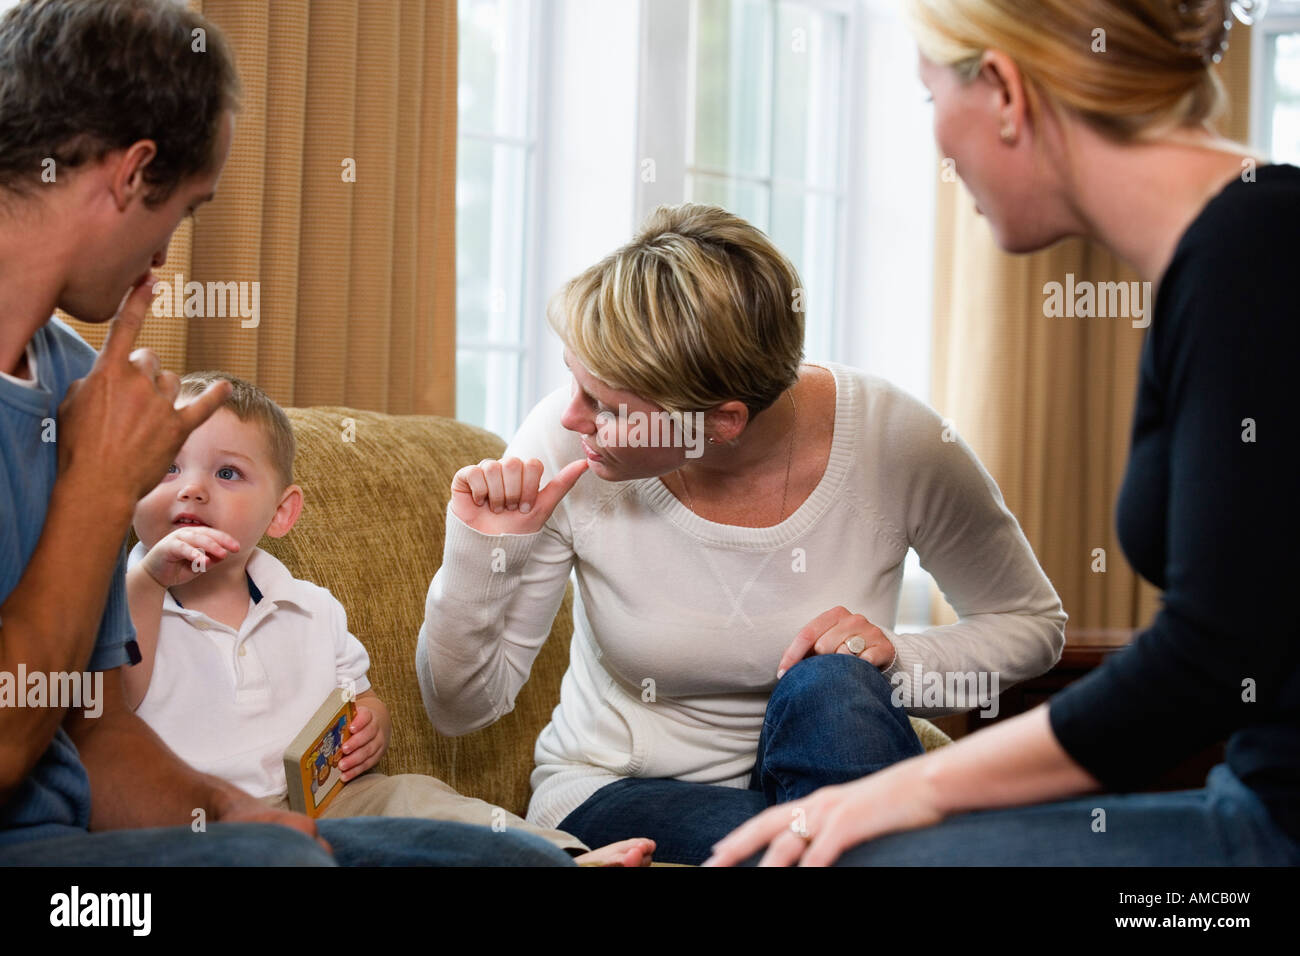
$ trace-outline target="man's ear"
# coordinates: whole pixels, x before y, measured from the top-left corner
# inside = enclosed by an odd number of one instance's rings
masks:
[[[733,400],[724,403],[706,413],[707,428],[705,432],[721,444],[733,441],[742,433],[749,420],[749,409],[741,402]]]
[[[303,494],[301,488],[296,485],[291,485],[284,490],[272,521],[267,529],[266,534],[271,537],[276,538],[282,537],[290,531],[300,516],[303,505]]]
[[[125,211],[132,199],[144,197],[149,188],[144,179],[144,170],[156,155],[157,151],[156,142],[147,139],[138,141],[122,152],[111,172],[110,188],[119,211]]]

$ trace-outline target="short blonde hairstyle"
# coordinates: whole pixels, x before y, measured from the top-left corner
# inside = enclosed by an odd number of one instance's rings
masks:
[[[803,353],[804,322],[802,285],[794,266],[762,232],[744,220],[716,206],[685,204],[657,208],[630,242],[569,281],[551,301],[547,318],[557,334],[594,376],[616,389],[629,391],[672,412],[704,412],[726,401],[739,400],[753,417],[770,406],[796,382]]]
[[[265,435],[271,463],[282,483],[282,490],[293,483],[293,467],[296,450],[296,444],[292,426],[283,410],[261,389],[255,385],[232,375],[216,371],[201,371],[186,374],[181,379],[180,396],[190,397],[199,396],[212,382],[225,381],[232,385],[231,395],[221,407],[230,409],[240,421],[257,423]]]
[[[1116,142],[1150,141],[1173,129],[1210,126],[1222,112],[1227,98],[1214,66],[1226,44],[1230,14],[1226,0],[922,0],[904,0],[921,53],[932,62],[954,68],[967,83],[978,74],[980,56],[988,49],[1001,50],[1016,63],[1023,77],[1031,116],[1040,116],[1043,107],[1069,110]],[[1094,45],[1104,42],[1104,52],[1094,52]]]

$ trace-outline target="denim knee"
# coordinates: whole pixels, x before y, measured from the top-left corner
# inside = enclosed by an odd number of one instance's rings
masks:
[[[515,831],[510,849],[510,864],[514,866],[539,867],[565,866],[574,865],[572,855],[536,834],[519,831]]]
[[[268,823],[222,823],[211,826],[206,836],[212,848],[212,856],[208,865],[222,866],[335,866],[332,856],[312,838],[304,833],[286,826]]]
[[[815,656],[801,661],[792,666],[778,682],[769,700],[768,711],[772,711],[774,704],[784,704],[788,698],[805,698],[830,704],[841,694],[858,696],[867,693],[890,702],[892,688],[876,666],[853,655],[836,653]]]
[[[848,653],[815,656],[795,664],[778,682],[768,702],[750,787],[761,791],[770,804],[796,799],[825,785],[853,780],[924,751],[903,708],[894,706],[890,684],[875,666]]]

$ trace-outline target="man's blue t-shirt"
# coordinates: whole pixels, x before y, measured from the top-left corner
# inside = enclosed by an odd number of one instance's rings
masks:
[[[0,377],[0,602],[6,599],[20,580],[41,535],[57,473],[57,410],[71,382],[88,374],[97,353],[65,324],[53,318],[34,335],[31,344],[37,387],[30,388]],[[67,833],[66,827],[88,829],[90,817],[90,782],[71,739],[61,726],[47,750],[0,810],[0,845]],[[115,570],[96,643],[89,662],[77,662],[87,670],[110,670],[139,659],[125,593],[125,547]],[[5,709],[0,708],[0,733],[8,733],[4,726]],[[77,568],[70,565],[68,573],[75,576]]]

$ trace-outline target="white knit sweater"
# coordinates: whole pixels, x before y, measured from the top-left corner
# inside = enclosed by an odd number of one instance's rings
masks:
[[[571,571],[576,573],[575,628],[559,705],[536,743],[529,822],[552,828],[602,786],[628,775],[746,787],[780,657],[798,631],[820,613],[841,604],[881,627],[898,651],[886,678],[903,671],[902,701],[915,716],[935,716],[955,710],[911,705],[914,666],[926,672],[998,672],[1000,689],[1046,671],[1060,657],[1066,614],[996,485],[965,443],[948,435],[935,411],[881,378],[827,362],[837,385],[834,437],[824,478],[798,510],[774,528],[747,528],[716,524],[691,513],[658,478],[611,482],[584,473],[541,532],[529,535],[483,535],[448,513],[444,562],[430,586],[415,660],[426,710],[438,731],[454,736],[483,728],[509,713],[553,622]],[[547,478],[583,455],[578,436],[559,424],[570,395],[565,387],[545,398],[530,414],[505,454],[544,462]],[[959,616],[959,622],[904,635],[893,632],[905,557],[911,546]]]

